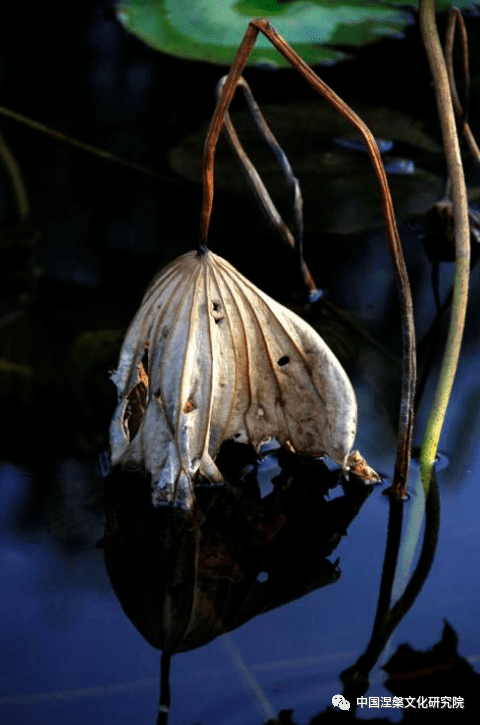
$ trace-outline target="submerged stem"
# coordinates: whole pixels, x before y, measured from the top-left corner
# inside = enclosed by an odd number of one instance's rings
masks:
[[[159,710],[156,725],[166,725],[168,722],[168,716],[171,702],[170,687],[170,675],[171,653],[167,651],[163,651],[161,656],[160,665],[160,695]]]

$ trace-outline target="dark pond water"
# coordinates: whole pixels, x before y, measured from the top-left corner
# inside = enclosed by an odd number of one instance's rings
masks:
[[[177,585],[169,631],[179,650],[171,662],[171,725],[258,725],[275,719],[299,725],[352,716],[357,696],[368,700],[354,715],[361,719],[407,720],[426,713],[372,705],[397,697],[464,698],[465,709],[434,709],[436,717],[455,721],[475,711],[480,668],[480,469],[479,276],[475,267],[463,354],[442,438],[438,478],[440,513],[438,541],[434,547],[438,513],[428,504],[426,552],[434,557],[407,612],[390,635],[373,639],[378,651],[358,679],[345,674],[368,648],[376,614],[389,525],[390,499],[383,495],[393,471],[399,389],[400,330],[397,297],[370,173],[361,152],[332,140],[349,134],[348,127],[335,125],[327,111],[314,111],[312,98],[290,74],[249,74],[263,103],[289,103],[273,112],[273,123],[302,182],[305,197],[306,257],[318,285],[386,348],[388,356],[327,313],[309,313],[346,366],[359,400],[359,428],[356,445],[386,480],[368,491],[356,481],[342,482],[319,461],[307,466],[275,452],[247,465],[246,483],[229,490],[200,491],[202,547],[195,549],[195,525],[149,510],[139,480],[107,481],[106,496],[110,528],[102,550],[104,482],[96,474],[96,459],[104,447],[116,395],[107,373],[115,366],[121,335],[136,309],[146,284],[160,266],[195,245],[200,194],[191,158],[198,158],[199,128],[211,114],[213,87],[222,70],[154,55],[103,18],[104,3],[84,3],[77,17],[66,14],[64,34],[54,34],[56,9],[20,2],[9,10],[8,27],[17,27],[22,13],[29,13],[31,30],[2,40],[5,105],[119,155],[156,169],[169,178],[155,180],[84,154],[2,119],[1,128],[22,167],[39,239],[19,257],[5,256],[7,274],[0,332],[3,427],[0,454],[1,669],[0,722],[10,725],[152,724],[156,718],[159,687],[159,654],[129,621],[113,589],[105,565],[128,614],[152,641],[158,632],[162,586]],[[391,181],[414,292],[418,338],[422,340],[436,315],[429,262],[420,243],[407,227],[407,215],[424,211],[442,194],[444,170],[427,76],[421,61],[414,34],[404,44],[386,43],[343,68],[325,70],[329,80],[363,112],[379,137],[393,140]],[[211,245],[263,289],[285,302],[293,300],[292,261],[269,231],[225,154],[221,161]],[[392,595],[395,603],[414,572],[423,540],[425,503],[414,460],[403,515],[402,538]],[[417,416],[415,445],[419,446],[437,376],[445,326],[440,326],[432,356],[428,342],[421,348],[420,367],[426,381]],[[2,176],[2,224],[14,224],[8,183]],[[440,264],[440,295],[447,296],[452,272],[451,263]],[[258,162],[276,192],[282,181],[259,153]],[[327,710],[338,693],[352,700],[351,712]],[[472,119],[478,116],[478,77],[473,66]],[[466,166],[473,193],[479,184],[478,170]],[[194,609],[192,551],[198,553]],[[364,77],[359,67],[376,79],[359,92]],[[25,55],[32,59],[27,71],[17,60]],[[400,71],[394,60],[400,51],[405,61]]]

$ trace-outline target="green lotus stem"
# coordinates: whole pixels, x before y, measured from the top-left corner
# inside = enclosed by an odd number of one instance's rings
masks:
[[[441,433],[458,364],[464,327],[468,296],[470,263],[470,238],[467,194],[446,64],[439,39],[435,17],[435,0],[420,0],[419,17],[423,40],[431,70],[443,140],[444,150],[451,182],[454,211],[455,245],[456,253],[452,310],[449,329],[437,387],[427,421],[420,457],[422,482],[426,493],[428,491]]]

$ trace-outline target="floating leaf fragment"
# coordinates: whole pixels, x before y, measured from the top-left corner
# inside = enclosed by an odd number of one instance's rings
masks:
[[[155,505],[168,504],[190,509],[193,501],[193,483],[199,475],[211,482],[224,481],[214,461],[223,442],[231,439],[252,445],[257,452],[265,441],[273,438],[293,452],[311,456],[327,454],[344,470],[355,438],[357,407],[354,391],[343,368],[319,335],[302,319],[263,293],[226,261],[209,251],[188,253],[178,258],[159,273],[150,286],[124,340],[117,371],[112,376],[118,390],[119,401],[110,428],[112,464],[145,469],[152,477],[152,499]]]

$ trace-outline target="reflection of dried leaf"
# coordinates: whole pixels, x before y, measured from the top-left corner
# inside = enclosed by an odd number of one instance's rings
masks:
[[[335,497],[330,498],[329,491],[336,486],[337,478],[320,461],[309,461],[307,473],[304,458],[286,456],[275,480],[275,492],[260,499],[257,466],[250,475],[250,489],[233,487],[198,487],[195,511],[186,513],[172,507],[155,509],[150,505],[148,488],[142,475],[116,470],[105,482],[105,523],[104,554],[110,580],[125,613],[151,645],[171,654],[203,646],[218,636],[235,629],[258,615],[338,581],[340,574],[333,555],[372,489],[344,480]]]
[[[189,507],[192,499],[192,484],[198,473],[213,482],[223,479],[214,461],[222,443],[230,439],[251,443],[257,451],[262,442],[273,436],[290,450],[309,455],[327,454],[344,469],[354,440],[356,425],[356,402],[353,389],[342,367],[324,342],[306,322],[264,294],[223,259],[207,251],[201,255],[191,252],[175,260],[154,279],[125,337],[118,369],[113,377],[118,389],[119,401],[110,429],[113,464],[142,466],[151,473],[154,503],[172,502]]]

